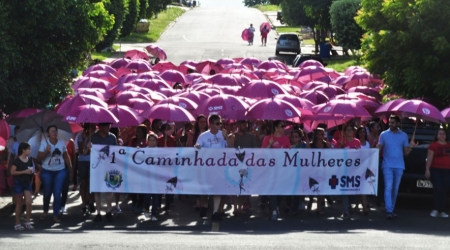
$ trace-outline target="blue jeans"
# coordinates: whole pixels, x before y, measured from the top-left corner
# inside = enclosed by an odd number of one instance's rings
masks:
[[[448,169],[430,168],[430,174],[431,174],[430,178],[433,185],[434,203],[434,207],[433,205],[434,210],[436,210],[440,212],[444,211],[447,194],[448,190],[450,186],[450,170]]]
[[[53,193],[53,215],[58,216],[60,211],[61,203],[61,196],[64,183],[66,179],[66,171],[65,169],[57,171],[51,171],[42,169],[41,176],[41,181],[44,186],[43,205],[44,214],[48,214],[50,200]]]
[[[143,194],[144,198],[144,208],[145,210],[149,209],[150,205],[150,200],[152,204],[151,213],[152,216],[157,216],[158,213],[157,210],[159,206],[159,202],[161,194]]]
[[[385,208],[387,213],[391,213],[394,212],[396,200],[397,199],[398,191],[402,176],[404,170],[400,168],[383,168],[384,182],[384,186],[385,188],[384,192],[385,204]]]

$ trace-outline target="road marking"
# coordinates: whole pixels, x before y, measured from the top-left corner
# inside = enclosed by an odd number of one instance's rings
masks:
[[[216,223],[214,222],[212,223],[212,227],[211,231],[216,232],[220,231],[219,230],[220,223]]]
[[[191,42],[191,41],[187,39],[185,35],[183,35],[184,40],[189,41],[187,42]]]

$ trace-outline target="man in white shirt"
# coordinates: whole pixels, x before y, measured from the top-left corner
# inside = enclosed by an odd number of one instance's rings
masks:
[[[255,28],[254,29],[253,24],[250,24],[250,27],[248,28],[249,34],[249,40],[248,38],[249,45],[253,45],[253,43]]]
[[[219,115],[214,114],[209,116],[208,120],[209,124],[209,129],[201,134],[200,134],[194,147],[198,149],[205,148],[227,148],[227,132],[225,129],[221,130],[222,123]],[[220,213],[218,213],[219,208],[221,201],[221,196],[216,194],[213,198],[213,211],[212,220],[220,221],[222,219]],[[207,204],[206,196],[202,196],[202,204],[200,210],[200,216],[202,217],[206,216]]]

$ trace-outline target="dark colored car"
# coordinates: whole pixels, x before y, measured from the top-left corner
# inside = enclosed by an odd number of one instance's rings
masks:
[[[297,34],[293,33],[282,33],[277,39],[276,50],[275,54],[277,55],[281,52],[293,52],[297,54],[301,54],[301,49],[300,47],[301,43],[299,38]]]

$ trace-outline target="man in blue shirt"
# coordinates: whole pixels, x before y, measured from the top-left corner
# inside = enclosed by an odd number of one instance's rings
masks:
[[[387,214],[387,219],[392,219],[398,217],[394,212],[395,204],[402,175],[405,168],[404,157],[408,155],[411,151],[412,146],[414,146],[413,142],[408,143],[408,135],[399,129],[400,119],[398,116],[392,115],[389,119],[389,129],[381,133],[380,135],[378,147],[382,151],[383,155],[382,167],[384,179],[384,189],[385,206]]]

